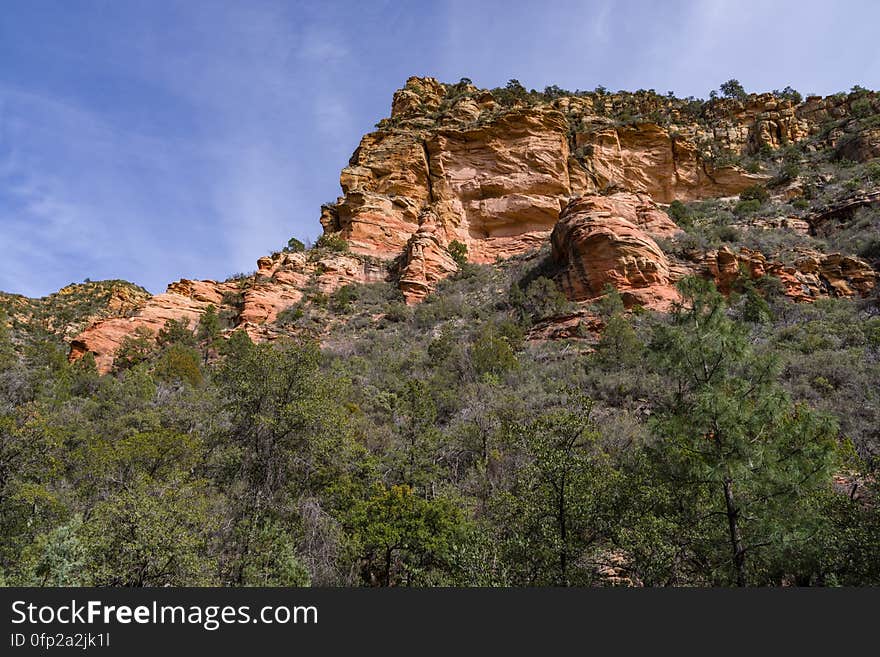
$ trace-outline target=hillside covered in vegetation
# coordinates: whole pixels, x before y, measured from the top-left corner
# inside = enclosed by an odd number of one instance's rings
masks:
[[[391,115],[365,136],[341,177],[342,196],[320,208],[324,235],[309,248],[297,239],[258,261],[256,271],[220,281],[178,281],[156,296],[122,280],[72,285],[42,300],[0,295],[0,581],[8,585],[655,586],[880,585],[880,295],[880,94],[865,90],[806,100],[795,89],[749,95],[732,79],[707,101],[640,92],[526,90],[514,80],[498,90],[413,77],[395,94]]]

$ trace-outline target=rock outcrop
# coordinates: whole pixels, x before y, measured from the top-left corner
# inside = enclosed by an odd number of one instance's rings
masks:
[[[212,281],[193,281],[183,280],[170,285],[166,293],[153,296],[131,317],[114,317],[97,322],[75,337],[71,343],[70,359],[74,361],[88,353],[93,353],[99,372],[104,373],[110,371],[117,352],[127,337],[134,335],[137,329],[144,329],[155,335],[168,320],[185,321],[188,326],[194,328],[198,318],[209,304],[219,306],[224,292],[233,292],[235,284],[219,284]]]
[[[398,284],[407,302],[414,303],[423,300],[439,280],[456,272],[458,267],[443,242],[436,217],[431,209],[422,212],[419,230],[411,237],[406,248],[404,263]]]
[[[820,236],[826,236],[834,232],[839,224],[844,223],[851,219],[860,208],[880,208],[880,189],[871,192],[862,193],[849,197],[817,212],[808,218],[811,233]]]
[[[558,219],[560,209],[571,193],[568,169],[567,121],[561,113],[552,109],[513,109],[484,126],[459,129],[443,129],[432,134],[426,143],[431,167],[432,197],[440,221],[450,239],[456,239],[467,245],[470,259],[475,262],[490,262],[532,249],[546,238]]]
[[[617,289],[628,305],[638,304],[660,310],[666,310],[677,297],[676,289],[671,285],[671,272],[667,257],[647,232],[623,216],[630,207],[627,203],[608,203],[605,197],[589,196],[572,201],[563,211],[551,237],[553,258],[561,270],[557,278],[561,288],[569,299],[579,301],[595,299],[603,295],[605,286],[610,285]]]
[[[182,280],[169,285],[165,293],[150,297],[130,316],[104,319],[95,323],[71,340],[70,360],[77,360],[87,353],[93,353],[99,372],[105,373],[111,370],[117,352],[125,340],[139,329],[155,334],[170,320],[183,321],[189,328],[195,328],[201,316],[209,306],[215,306],[228,331],[243,329],[257,342],[272,338],[275,333],[271,325],[282,311],[300,301],[308,290],[329,294],[345,284],[384,280],[388,274],[385,269],[367,259],[350,254],[334,253],[321,255],[300,253],[278,253],[273,256],[259,258],[257,271],[253,276],[223,282]]]
[[[828,120],[852,116],[852,97],[811,98],[800,104],[768,94],[752,95],[742,99],[717,99],[694,110],[693,103],[650,93],[567,95],[537,103],[533,100],[501,101],[492,94],[467,83],[444,85],[432,78],[412,78],[395,94],[390,118],[381,120],[377,131],[364,136],[340,178],[342,197],[321,209],[324,231],[346,239],[354,252],[386,259],[409,258],[410,245],[424,240],[415,238],[423,211],[431,210],[438,221],[430,251],[436,254],[421,277],[430,286],[450,273],[443,267],[430,271],[432,264],[449,263],[438,251],[455,239],[466,245],[471,262],[490,263],[538,248],[547,238],[558,220],[559,212],[573,197],[618,191],[646,195],[658,203],[731,196],[770,179],[763,173],[750,173],[737,166],[716,164],[718,153],[740,155],[776,148],[817,135]],[[868,135],[849,143],[863,157],[873,152],[875,140]],[[619,119],[631,114],[642,117],[639,121]],[[404,284],[412,298],[412,276]]]
[[[868,263],[859,258],[837,254],[823,254],[815,251],[803,250],[797,259],[791,264],[770,260],[761,253],[744,248],[736,252],[727,247],[706,253],[697,273],[713,279],[721,292],[730,293],[735,281],[744,275],[754,280],[768,275],[779,279],[784,294],[796,301],[811,301],[824,297],[866,297],[876,288],[877,274]]]
[[[880,157],[880,127],[858,131],[840,140],[837,147],[836,154],[840,159],[858,162],[866,162],[872,159]]]
[[[39,299],[32,299],[18,295],[0,294],[0,309],[6,312],[8,320],[12,320],[18,327],[36,328],[69,341],[89,325],[108,318],[126,317],[144,306],[150,297],[150,293],[140,287],[121,280],[89,281],[66,286],[57,292]]]
[[[704,160],[694,142],[653,123],[629,126],[604,125],[575,134],[576,144],[582,165],[600,190],[615,188],[648,194],[657,202],[668,203],[674,200],[686,201],[712,197],[734,196],[752,185],[768,181],[768,177],[761,174],[751,174],[736,166],[714,167]]]
[[[388,259],[398,257],[406,248],[411,238],[419,229],[422,210],[430,209],[438,219],[438,231],[446,243],[456,239],[466,245],[472,262],[492,262],[537,247],[550,233],[564,201],[569,195],[567,123],[563,114],[550,108],[510,110],[489,123],[471,127],[444,127],[431,130],[381,131],[365,136],[340,178],[344,195],[335,206],[326,206],[322,220],[325,231],[339,233],[355,252]]]

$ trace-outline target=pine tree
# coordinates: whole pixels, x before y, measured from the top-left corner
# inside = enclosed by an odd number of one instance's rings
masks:
[[[832,421],[790,401],[777,382],[777,363],[771,358],[754,354],[744,328],[728,317],[724,300],[711,283],[700,279],[684,279],[680,285],[683,303],[673,314],[671,323],[658,326],[651,347],[656,364],[673,380],[675,388],[653,424],[659,439],[655,455],[659,473],[673,494],[671,508],[683,536],[688,536],[695,563],[701,563],[710,582],[731,578],[740,586],[761,582],[758,561],[761,551],[773,551],[806,539],[808,495],[829,483],[835,450],[836,427]]]

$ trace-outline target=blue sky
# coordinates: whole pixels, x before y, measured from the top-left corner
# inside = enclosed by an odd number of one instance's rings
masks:
[[[531,89],[553,84],[566,88],[653,89],[703,97],[725,80],[736,76],[750,92],[793,86],[803,92],[832,93],[858,85],[880,89],[879,2],[705,0],[701,2],[518,1],[342,2],[151,0],[4,0],[0,17],[0,290],[40,296],[82,279],[125,278],[158,293],[177,278],[218,278],[253,269],[256,258],[282,246],[290,236],[316,239],[320,204],[339,195],[338,176],[362,135],[389,112],[392,93],[411,75],[431,75],[450,82],[465,76],[491,88],[515,77]]]

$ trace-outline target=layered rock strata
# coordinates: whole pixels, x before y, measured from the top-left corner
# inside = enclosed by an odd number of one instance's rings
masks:
[[[689,263],[670,259],[658,245],[679,231],[660,204],[738,195],[747,188],[768,182],[768,176],[720,162],[808,140],[807,148],[830,148],[839,157],[863,162],[878,156],[877,130],[854,117],[880,111],[880,96],[872,92],[809,98],[800,104],[768,94],[701,102],[664,97],[652,92],[568,94],[503,97],[469,84],[445,85],[434,79],[413,77],[394,95],[390,116],[363,138],[340,176],[342,196],[320,208],[324,234],[346,240],[351,253],[283,253],[259,259],[256,274],[239,281],[179,281],[155,297],[139,299],[136,306],[104,315],[72,340],[72,358],[92,351],[102,371],[109,370],[121,342],[140,327],[156,333],[168,319],[183,320],[193,327],[209,304],[220,309],[228,330],[244,329],[256,340],[270,339],[284,332],[275,324],[279,314],[313,291],[328,293],[347,283],[395,279],[408,303],[418,303],[458,268],[449,246],[460,242],[470,262],[489,263],[537,250],[550,239],[559,284],[571,301],[588,301],[601,295],[608,284],[620,290],[626,302],[664,311],[676,300],[675,281],[693,272],[711,278],[728,290],[737,276],[778,276],[787,295],[799,300],[872,294],[877,273],[861,259],[839,254],[800,253],[794,263],[782,264],[753,251],[724,249],[695,254]],[[875,206],[877,191],[869,191],[853,201],[826,209],[807,221],[796,217],[754,220],[752,228],[825,234],[859,208]],[[789,197],[803,193],[794,183],[778,193]]]

